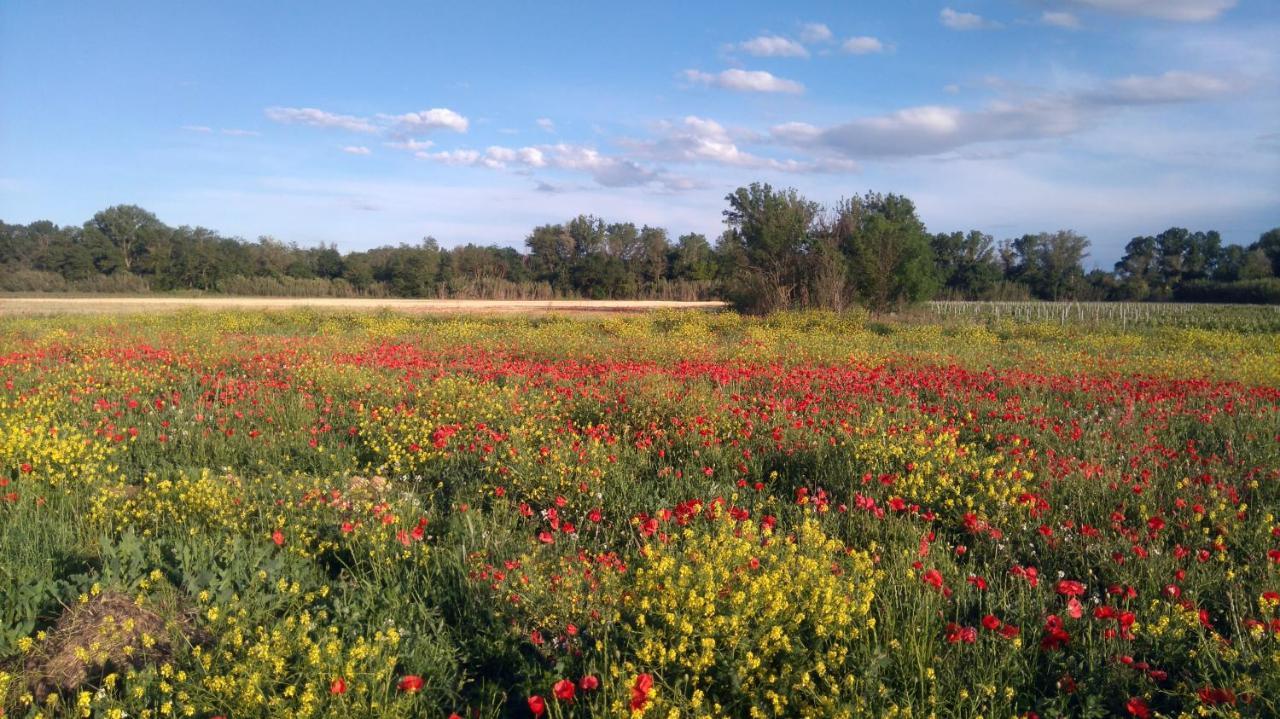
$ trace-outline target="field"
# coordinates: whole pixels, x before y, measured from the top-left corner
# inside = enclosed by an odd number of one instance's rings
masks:
[[[855,314],[781,314],[766,319],[670,310],[631,316],[444,316],[326,309],[0,317],[0,692],[4,717],[283,717],[1271,717],[1280,715],[1280,336],[1275,313],[1254,309],[1179,310],[1120,321],[941,309],[904,319],[877,321]]]

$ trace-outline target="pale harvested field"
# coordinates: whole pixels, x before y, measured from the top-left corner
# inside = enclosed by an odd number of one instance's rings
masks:
[[[333,311],[369,311],[388,310],[412,313],[537,314],[638,313],[658,309],[712,310],[722,308],[725,303],[713,301],[704,302],[605,300],[565,300],[543,301],[493,300],[389,299],[248,297],[145,297],[0,295],[0,315],[27,315],[113,313],[117,314],[177,311],[186,309],[223,310],[243,309],[282,310],[305,308]]]

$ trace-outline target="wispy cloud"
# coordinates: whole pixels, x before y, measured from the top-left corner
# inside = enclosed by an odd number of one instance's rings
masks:
[[[428,140],[419,140],[411,138],[391,141],[384,143],[386,146],[411,152],[420,152],[428,150],[436,144],[432,141]]]
[[[449,108],[437,108],[401,114],[379,114],[372,118],[339,114],[314,108],[276,107],[268,107],[264,113],[269,119],[282,124],[294,124],[372,134],[386,132],[402,138],[424,134],[442,129],[465,133],[469,126],[469,119]]]
[[[1016,101],[998,101],[976,110],[936,105],[907,108],[888,114],[861,118],[824,128],[798,122],[781,124],[771,129],[772,138],[784,144],[809,149],[825,148],[853,158],[929,156],[980,143],[1056,138],[1071,135],[1095,124],[1109,111],[1116,108],[1207,100],[1231,91],[1235,85],[1221,78],[1198,73],[1170,72],[1160,75],[1123,77],[1070,93],[1049,94]]]
[[[738,48],[751,55],[759,57],[808,57],[809,52],[800,42],[784,37],[776,35],[762,35],[738,44]]]
[[[883,52],[885,48],[883,43],[879,39],[869,36],[858,36],[846,39],[841,45],[841,50],[846,53],[858,55],[871,54]]]
[[[391,123],[391,132],[405,136],[421,134],[441,129],[445,129],[460,133],[466,133],[469,127],[469,120],[460,114],[448,108],[432,108],[432,109],[395,115],[378,115],[378,119]]]
[[[807,23],[802,26],[800,34],[800,38],[802,42],[810,44],[829,42],[833,40],[834,36],[828,26],[822,23]]]
[[[1111,105],[1134,105],[1175,103],[1207,99],[1228,93],[1237,87],[1232,81],[1210,74],[1176,71],[1170,71],[1160,75],[1150,76],[1132,75],[1110,81],[1094,89],[1079,93],[1078,98],[1089,102]]]
[[[283,124],[299,124],[315,127],[339,129],[364,133],[375,133],[380,129],[367,119],[348,115],[337,114],[314,108],[305,108],[283,107],[276,106],[267,108],[265,114],[268,119]]]
[[[1070,0],[1075,4],[1103,11],[1185,22],[1202,22],[1216,19],[1223,13],[1236,5],[1236,0]]]
[[[365,156],[371,155],[372,151],[367,146],[346,146],[341,149],[345,153],[354,155]]]
[[[550,169],[583,173],[591,177],[598,185],[611,188],[648,186],[668,191],[687,189],[694,185],[690,179],[669,174],[663,170],[644,166],[628,158],[608,155],[588,146],[564,143],[515,148],[492,145],[483,151],[471,149],[460,149],[431,153],[419,153],[418,158],[450,165],[480,167],[496,170],[512,169],[519,171]]]
[[[684,76],[691,83],[745,92],[794,93],[804,92],[804,86],[797,82],[777,77],[767,71],[753,71],[738,69],[729,69],[716,74],[691,69],[685,71]]]
[[[236,137],[243,137],[258,136],[262,133],[256,131],[234,128],[224,128],[217,131],[222,135]],[[202,125],[186,125],[181,128],[186,131],[202,134],[211,134],[215,132],[214,128]]]
[[[1079,29],[1081,26],[1079,19],[1072,13],[1063,11],[1051,11],[1045,10],[1041,16],[1041,22],[1046,25],[1067,29]]]
[[[765,138],[754,132],[730,130],[715,120],[690,115],[677,122],[663,122],[654,138],[628,141],[627,145],[639,156],[652,160],[673,163],[703,163],[795,173],[851,172],[858,169],[856,163],[845,158],[830,158],[818,160],[764,157],[744,150],[738,145],[740,141],[754,142]]]
[[[556,129],[554,121],[549,118],[543,117],[536,120],[538,127],[547,132],[554,133]]]
[[[943,25],[951,29],[963,31],[998,28],[1000,24],[973,13],[957,11],[949,6],[940,11],[940,19]]]

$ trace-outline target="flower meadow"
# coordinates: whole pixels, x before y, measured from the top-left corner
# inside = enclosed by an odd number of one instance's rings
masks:
[[[984,319],[872,321],[858,314],[661,314],[595,319],[246,312],[0,320],[0,703],[3,717],[890,717],[1273,717],[1280,714],[1280,339],[1274,320],[1235,322],[1218,310],[1204,322],[1120,326]]]

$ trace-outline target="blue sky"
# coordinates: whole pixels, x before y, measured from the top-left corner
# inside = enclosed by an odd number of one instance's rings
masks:
[[[1220,230],[1228,241],[1247,243],[1280,222],[1280,7],[1274,0],[969,0],[877,2],[598,3],[260,2],[49,2],[6,0],[0,4],[0,220],[79,223],[109,204],[139,203],[170,224],[202,225],[252,239],[262,234],[302,244],[333,242],[348,250],[435,236],[445,246],[469,242],[521,245],[531,227],[583,213],[717,235],[726,193],[755,179],[791,187],[825,204],[870,189],[909,195],[932,231],[980,229],[999,237],[1072,227],[1093,240],[1091,263],[1109,267],[1130,237],[1174,226]]]

